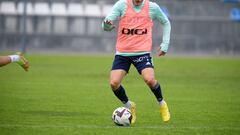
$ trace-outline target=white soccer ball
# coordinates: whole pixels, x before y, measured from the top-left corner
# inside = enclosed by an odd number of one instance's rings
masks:
[[[132,114],[130,110],[128,108],[124,107],[120,107],[116,109],[115,109],[112,115],[112,119],[115,124],[119,126],[130,126],[131,124],[132,118]]]

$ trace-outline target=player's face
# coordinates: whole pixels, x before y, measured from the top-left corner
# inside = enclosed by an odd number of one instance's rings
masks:
[[[144,1],[142,0],[132,0],[134,5],[137,6],[142,5],[140,4]]]

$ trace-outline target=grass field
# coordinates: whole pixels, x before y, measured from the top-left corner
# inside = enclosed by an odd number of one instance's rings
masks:
[[[112,123],[111,118],[112,111],[116,108],[122,105],[110,90],[108,83],[109,72],[111,67],[113,56],[95,56],[32,55],[27,56],[31,62],[31,68],[29,72],[25,72],[15,64],[11,64],[7,66],[0,68],[0,134],[3,135],[101,135],[154,135],[158,134],[163,135],[172,135],[179,134],[190,135],[203,134],[218,135],[223,134],[227,135],[240,135],[240,59],[236,58],[171,58],[167,57],[163,58],[154,58],[156,77],[161,83],[163,90],[164,96],[170,107],[172,119],[169,123],[163,123],[159,115],[159,109],[154,97],[139,75],[136,70],[132,67],[130,72],[123,82],[129,98],[137,103],[137,121],[135,125],[129,128],[116,126]]]

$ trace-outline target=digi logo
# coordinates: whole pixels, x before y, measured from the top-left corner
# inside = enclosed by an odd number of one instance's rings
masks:
[[[122,34],[129,35],[143,35],[147,34],[147,29],[146,28],[144,29],[133,29],[123,28],[122,30]]]

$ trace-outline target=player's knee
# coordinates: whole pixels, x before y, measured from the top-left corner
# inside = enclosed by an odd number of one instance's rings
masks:
[[[154,87],[154,86],[156,83],[156,81],[154,77],[147,77],[149,78],[145,78],[144,80],[146,84],[150,87]]]
[[[110,81],[110,85],[113,91],[118,89],[120,85],[121,82],[117,80],[111,79]]]

